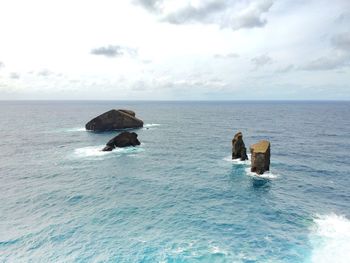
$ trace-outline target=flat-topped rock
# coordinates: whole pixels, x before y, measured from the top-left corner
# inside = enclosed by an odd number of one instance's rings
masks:
[[[134,132],[123,132],[113,138],[109,141],[108,141],[106,145],[102,150],[103,151],[111,151],[116,148],[118,147],[121,148],[131,146],[135,147],[136,146],[141,144],[139,140],[137,139],[138,135]]]
[[[248,160],[248,157],[246,153],[246,148],[243,139],[243,134],[240,132],[237,132],[232,140],[232,159],[239,159],[243,161],[246,160]]]
[[[255,153],[264,153],[269,150],[270,144],[270,142],[266,140],[262,140],[257,143],[250,146],[251,150],[252,148]]]
[[[119,110],[112,109],[112,110],[106,112],[96,117],[88,122],[85,126],[86,130],[96,131],[99,132],[117,130],[131,128],[138,128],[143,127],[143,121],[135,117],[135,112],[128,110],[123,109]]]
[[[270,142],[266,140],[262,140],[255,144],[251,145],[250,149],[251,153],[251,171],[254,172],[258,174],[262,174],[266,171],[269,171],[270,163]]]

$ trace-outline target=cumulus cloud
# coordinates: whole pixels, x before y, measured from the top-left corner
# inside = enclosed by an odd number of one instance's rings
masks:
[[[176,24],[201,23],[212,24],[216,24],[223,28],[227,27],[236,30],[243,28],[263,27],[267,22],[266,14],[267,14],[274,2],[274,0],[249,0],[245,1],[223,0],[182,1],[185,2],[174,7],[173,1],[168,0],[135,0],[134,2],[149,11],[158,15],[161,21]]]
[[[260,1],[252,2],[247,8],[242,10],[238,15],[233,17],[230,24],[231,24],[233,29],[247,28],[262,27],[267,23],[267,19],[264,15],[269,11],[273,4],[273,0],[263,0],[265,1]]]
[[[251,61],[256,67],[257,68],[259,68],[272,63],[273,61],[271,57],[265,54],[263,55],[262,55],[252,58]]]
[[[140,5],[146,9],[154,12],[160,9],[162,9],[161,8],[163,1],[164,0],[134,0],[134,3]]]
[[[137,50],[132,48],[124,47],[117,45],[109,45],[107,46],[106,46],[95,48],[91,50],[91,54],[95,55],[99,55],[111,58],[116,57],[120,57],[125,55],[136,56],[137,54]]]

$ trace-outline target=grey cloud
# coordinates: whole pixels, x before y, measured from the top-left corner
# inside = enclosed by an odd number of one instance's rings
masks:
[[[312,61],[308,63],[300,69],[307,70],[331,70],[336,69],[350,65],[350,60],[349,56],[337,56],[333,57],[321,57]]]
[[[200,22],[211,23],[210,18],[212,15],[225,9],[226,5],[225,1],[211,1],[203,4],[197,7],[195,7],[189,4],[185,7],[181,9],[176,12],[166,15],[162,20],[170,23],[177,24],[182,24],[194,22]]]
[[[91,54],[95,55],[99,55],[111,58],[116,57],[120,57],[125,55],[136,56],[137,54],[137,50],[132,48],[124,47],[117,45],[110,45],[108,46],[95,48],[91,50]]]
[[[204,0],[195,5],[189,0],[187,4],[176,10],[171,12],[166,12],[164,6],[168,0],[135,0],[134,2],[149,11],[156,14],[160,17],[160,21],[167,22],[174,24],[202,23],[209,24],[217,24],[224,28],[228,27],[237,30],[243,28],[263,27],[267,22],[265,15],[270,9],[275,0],[248,0],[243,2],[239,2],[232,0]],[[247,4],[242,8],[242,3]]]
[[[226,54],[216,54],[215,53],[214,58],[219,59],[223,59],[238,58],[239,56],[239,55],[235,53],[230,53]]]
[[[291,71],[296,68],[295,67],[293,64],[290,64],[286,66],[278,69],[276,72],[279,73],[286,73]]]
[[[4,63],[0,61],[0,69],[6,66],[5,65]]]
[[[163,3],[163,0],[134,0],[133,2],[141,6],[150,11],[154,12],[160,9],[161,4]]]
[[[273,62],[272,58],[265,54],[264,55],[258,56],[251,59],[251,61],[256,67],[257,68],[262,67],[266,65],[271,64]]]
[[[338,49],[345,50],[343,51],[350,52],[350,32],[344,32],[346,33],[339,34],[333,37],[331,41],[333,46]]]
[[[19,79],[20,77],[21,76],[17,73],[15,72],[11,72],[13,73],[10,73],[10,78],[15,79]]]
[[[46,77],[53,74],[52,72],[47,69],[45,69],[43,70],[38,72],[37,75],[39,76]]]
[[[263,15],[269,11],[273,4],[273,0],[260,0],[262,1],[253,2],[244,10],[237,16],[233,18],[231,23],[234,30],[235,29],[245,28],[264,27],[267,22],[267,20]]]
[[[336,35],[331,38],[331,44],[333,48],[332,52],[327,56],[322,56],[313,60],[309,62],[305,65],[300,68],[303,70],[332,70],[350,66],[350,32],[344,32]]]

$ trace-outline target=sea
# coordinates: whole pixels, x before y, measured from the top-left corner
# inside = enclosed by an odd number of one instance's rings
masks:
[[[235,262],[289,262],[350,263],[350,102],[313,101],[184,101],[0,101],[0,262]],[[132,109],[144,122],[144,128],[132,130],[138,134],[141,146],[116,149],[111,152],[101,152],[104,146],[118,131],[99,133],[86,131],[84,127],[89,120],[110,109]],[[259,177],[250,172],[250,161],[231,160],[231,140],[237,131],[242,131],[246,147],[263,139],[271,141],[271,171]]]

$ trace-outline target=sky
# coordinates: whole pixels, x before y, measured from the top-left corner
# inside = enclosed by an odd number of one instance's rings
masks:
[[[0,5],[0,100],[26,99],[79,100],[350,100],[350,0],[142,0],[1,0]]]

